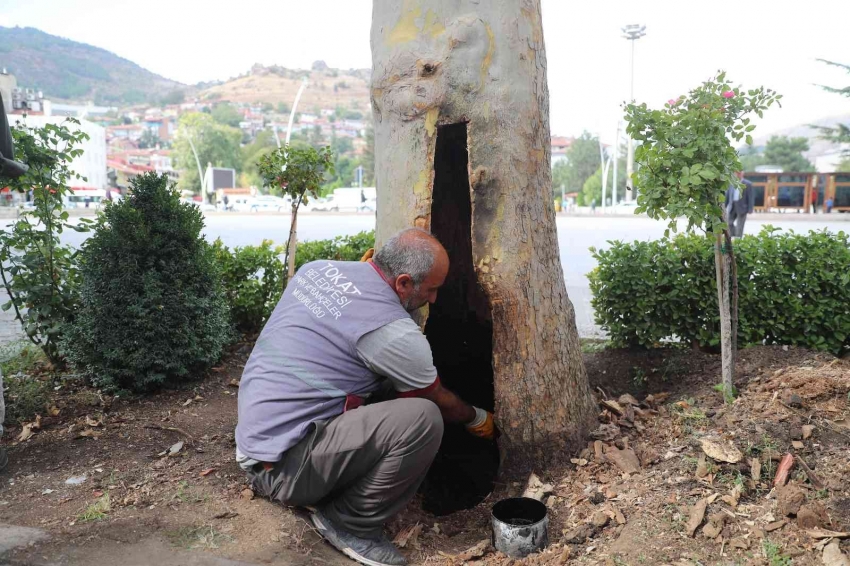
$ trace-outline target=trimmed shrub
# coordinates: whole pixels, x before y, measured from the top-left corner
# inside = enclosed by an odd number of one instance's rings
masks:
[[[850,241],[846,233],[812,232],[806,235],[765,227],[760,234],[737,239],[735,250],[738,264],[739,308],[738,345],[779,344],[796,345],[840,354],[850,349]],[[700,235],[681,235],[671,239],[627,244],[616,240],[608,250],[591,250],[599,265],[589,275],[596,321],[617,345],[650,347],[662,341],[675,339],[705,347],[718,346],[720,337],[712,241]]]
[[[81,289],[81,311],[69,331],[65,345],[69,359],[85,372],[94,385],[105,388],[146,391],[196,378],[219,359],[223,347],[231,337],[227,308],[213,249],[202,237],[203,217],[197,206],[180,202],[179,195],[169,184],[166,176],[149,173],[133,179],[131,194],[120,202],[108,205],[101,216],[93,236],[85,242],[80,255]]]
[[[283,246],[273,247],[271,240],[264,240],[260,246],[235,247],[231,252],[218,238],[213,246],[221,275],[224,292],[230,311],[231,322],[238,332],[251,333],[259,331],[275,307],[282,293],[282,287],[285,276],[285,269],[279,257],[283,252]]]
[[[286,269],[282,262],[283,246],[274,246],[271,241],[266,240],[259,246],[236,247],[231,251],[219,239],[213,245],[233,326],[238,332],[252,333],[260,330],[274,309],[281,296],[286,279]],[[339,236],[331,239],[302,242],[298,244],[296,255],[296,269],[309,262],[321,259],[328,259],[340,261],[358,261],[366,251],[374,246],[374,231],[364,232],[351,236]]]

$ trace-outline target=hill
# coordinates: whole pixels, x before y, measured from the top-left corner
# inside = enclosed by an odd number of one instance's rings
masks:
[[[132,62],[103,49],[45,33],[34,28],[12,28],[0,27],[0,65],[16,76],[19,86],[41,90],[49,98],[79,101],[94,101],[99,104],[116,105],[160,101],[163,96],[188,88],[182,84],[157,75]]]
[[[834,127],[839,124],[850,124],[850,113],[845,115],[833,116],[811,121],[811,123],[801,124],[773,132],[755,139],[754,144],[755,147],[764,146],[771,136],[804,137],[809,140],[810,150],[803,154],[809,159],[813,159],[836,149],[836,144],[820,138],[820,132],[816,129],[810,127],[811,125],[823,127]]]
[[[265,103],[291,105],[303,80],[307,79],[308,85],[301,97],[298,109],[303,112],[315,112],[319,109],[332,109],[338,106],[365,113],[370,111],[370,94],[369,90],[370,70],[350,70],[346,71],[326,68],[322,65],[316,64],[313,70],[294,70],[276,66],[265,67],[261,65],[254,65],[249,73],[202,91],[198,96],[203,100],[215,100],[261,104]]]

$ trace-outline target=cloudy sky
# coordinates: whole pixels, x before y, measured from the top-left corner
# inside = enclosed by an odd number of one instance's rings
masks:
[[[847,38],[847,0],[716,0],[708,3],[691,0],[541,0],[548,58],[552,132],[572,136],[586,129],[613,140],[622,103],[629,95],[630,43],[620,37],[620,27],[633,22],[647,25],[647,35],[636,44],[635,71],[635,98],[659,106],[722,69],[745,86],[765,85],[784,94],[784,109],[769,112],[756,135],[833,115],[850,113],[850,100],[822,92],[815,84],[849,85],[850,75],[817,62],[818,57],[850,63],[850,43]],[[372,0],[148,0],[131,3],[108,0],[0,0],[0,26],[34,26],[47,32],[108,49],[159,74],[186,83],[232,77],[246,71],[255,62],[302,68],[321,58],[333,67],[358,68],[371,66],[369,39]]]

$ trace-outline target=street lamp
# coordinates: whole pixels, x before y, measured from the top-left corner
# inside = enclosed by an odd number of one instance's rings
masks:
[[[634,58],[635,44],[636,40],[646,35],[646,26],[638,24],[631,24],[625,26],[621,29],[623,33],[622,37],[631,41],[631,68],[630,91],[630,101],[634,101]],[[627,181],[626,202],[632,201],[633,192],[632,185],[632,177],[634,166],[634,142],[630,136],[628,142],[627,171]]]

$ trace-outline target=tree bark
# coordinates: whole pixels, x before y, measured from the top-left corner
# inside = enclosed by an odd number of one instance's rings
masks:
[[[472,320],[492,334],[489,357],[496,418],[502,433],[500,448],[512,460],[531,466],[562,454],[582,440],[594,420],[595,410],[583,363],[573,307],[567,295],[559,254],[551,192],[549,105],[540,0],[501,0],[495,3],[472,0],[374,0],[373,7],[372,41],[373,71],[371,93],[375,124],[376,179],[378,194],[377,245],[401,229],[416,226],[432,230],[445,244],[453,264],[448,283],[430,312],[456,313],[465,321]],[[435,361],[441,355],[432,339]]]
[[[724,240],[722,234],[715,234],[715,254],[716,280],[718,292],[718,302],[720,318],[721,342],[721,361],[722,380],[724,399],[730,403],[734,397],[734,360],[735,354],[733,344],[730,287],[731,260],[729,252],[724,250]]]

